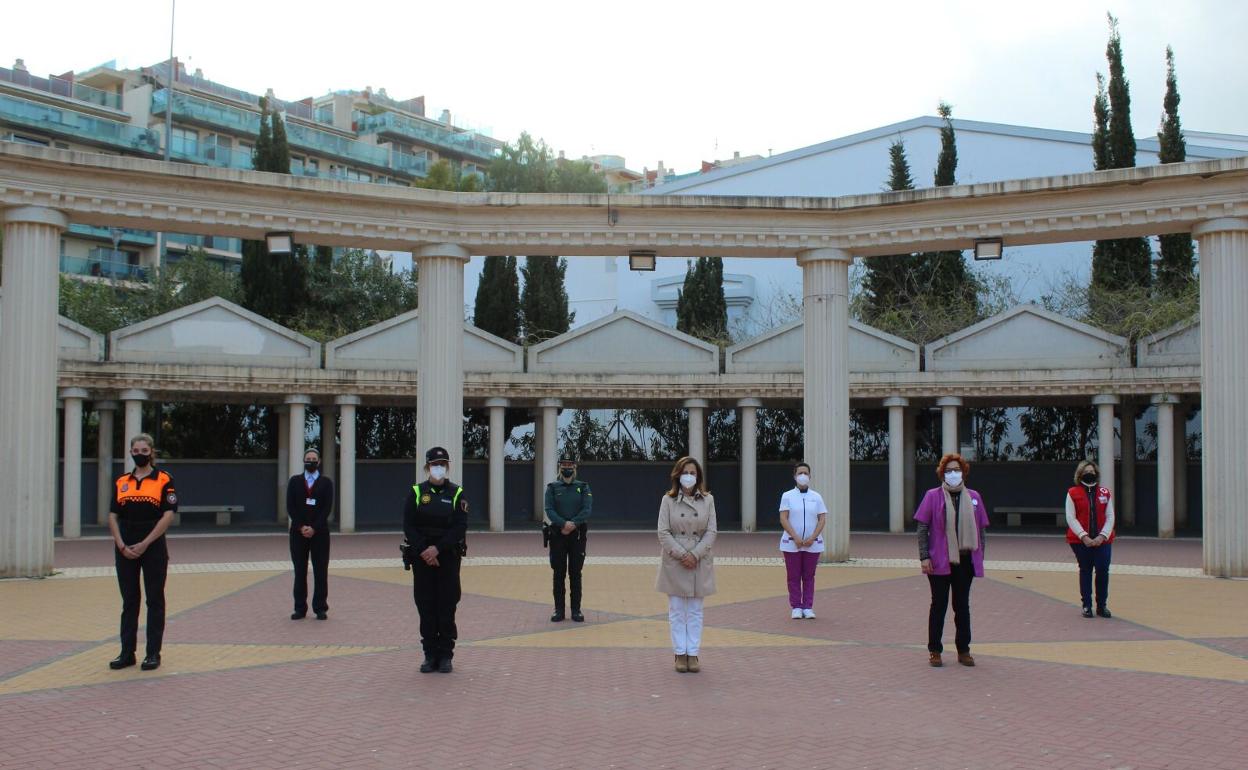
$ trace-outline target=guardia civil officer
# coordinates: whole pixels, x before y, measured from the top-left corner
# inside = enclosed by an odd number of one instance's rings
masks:
[[[422,673],[437,671],[450,674],[456,636],[455,613],[461,594],[459,570],[462,557],[466,551],[465,541],[468,512],[468,502],[461,487],[448,480],[449,454],[444,447],[433,447],[426,452],[425,470],[429,478],[412,487],[404,503],[404,561],[413,573],[413,595],[420,619],[421,642],[425,657],[420,667]]]
[[[582,571],[586,555],[587,528],[592,509],[592,493],[587,483],[578,479],[576,459],[566,457],[559,459],[559,477],[547,485],[544,498],[545,514],[550,523],[546,526],[545,531],[549,546],[549,558],[553,573],[554,612],[550,619],[553,623],[565,620],[565,575],[569,578],[571,599],[571,617],[574,622],[584,622],[584,616],[581,611],[582,589]]]
[[[330,535],[328,521],[334,502],[334,486],[332,480],[320,473],[320,455],[318,450],[311,448],[304,453],[304,472],[289,478],[286,500],[286,509],[290,524],[289,542],[294,574],[292,621],[303,619],[308,612],[307,589],[307,569],[310,556],[314,580],[312,609],[318,620],[327,620],[327,581],[330,550]]]
[[[147,604],[146,653],[141,665],[142,670],[152,670],[160,667],[162,642],[165,623],[165,586],[169,559],[165,535],[179,504],[172,477],[165,471],[155,468],[154,442],[149,434],[138,434],[129,441],[134,469],[116,479],[109,517],[109,528],[114,544],[115,567],[123,603],[120,626],[121,653],[108,664],[111,669],[120,669],[135,665],[139,604],[145,591]]]

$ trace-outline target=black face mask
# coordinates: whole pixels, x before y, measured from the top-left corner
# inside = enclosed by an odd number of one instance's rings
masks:
[[[131,457],[136,467],[144,467],[148,466],[152,459],[150,454],[132,454]]]
[[[1082,482],[1088,485],[1092,485],[1096,483],[1098,479],[1098,475],[1091,473],[1087,473],[1081,476]]]
[[[572,478],[576,470],[569,468],[565,468],[560,471],[561,475],[565,478]]]
[[[314,472],[319,468],[319,462],[314,461],[304,462],[305,470],[310,473]]]

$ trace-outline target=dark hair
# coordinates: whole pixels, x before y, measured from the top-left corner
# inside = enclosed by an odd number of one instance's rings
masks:
[[[668,497],[676,498],[681,490],[679,479],[686,465],[691,463],[695,465],[697,480],[695,487],[695,495],[704,495],[709,493],[705,485],[705,478],[702,466],[699,461],[690,456],[685,456],[676,461],[670,474],[670,488],[667,493]]]
[[[948,464],[952,462],[957,462],[963,475],[964,481],[969,474],[970,465],[959,453],[949,453],[941,456],[937,469],[937,476],[942,479]]]
[[[796,473],[801,468],[806,468],[808,472],[811,470],[809,463],[802,461],[795,464],[793,468],[793,472]]]

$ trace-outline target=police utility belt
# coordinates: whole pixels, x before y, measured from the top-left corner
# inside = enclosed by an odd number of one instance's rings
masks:
[[[549,547],[550,541],[556,537],[563,536],[562,529],[562,525],[557,525],[550,522],[543,522],[541,529],[543,538],[543,547]],[[576,525],[576,530],[565,537],[579,538],[583,537],[587,531],[587,522],[582,522]]]

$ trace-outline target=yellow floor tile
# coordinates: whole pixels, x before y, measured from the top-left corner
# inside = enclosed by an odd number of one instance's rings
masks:
[[[0,683],[0,695],[74,686],[91,685],[168,676],[178,674],[207,672],[371,653],[393,649],[387,647],[339,646],[168,644],[163,647],[161,668],[151,672],[141,671],[137,666],[117,671],[108,670],[107,663],[116,653],[116,645],[109,642],[25,673]]]
[[[592,624],[556,631],[534,633],[466,643],[472,646],[550,648],[669,648],[671,643],[668,622],[656,620],[628,620],[602,624]],[[702,647],[756,647],[827,646],[841,643],[827,640],[712,627],[705,627]]]
[[[974,646],[973,651],[976,655],[1006,657],[1065,664],[1085,665],[1131,671],[1177,675],[1248,683],[1248,660],[1183,640],[1150,641],[1060,642],[980,644]]]
[[[118,633],[121,599],[115,577],[65,580],[13,581],[0,584],[0,602],[4,607],[4,622],[0,624],[0,639],[17,639],[91,641],[103,639]],[[170,616],[258,583],[275,573],[253,572],[224,572],[203,574],[170,574],[166,586],[166,614]],[[144,622],[146,610],[144,606],[140,611],[140,625]]]
[[[1248,584],[1239,581],[1138,575],[1114,575],[1111,566],[1109,606],[1115,617],[1187,638],[1248,636]],[[1076,609],[1079,602],[1077,567],[1072,563],[1070,573],[1025,572],[1019,580],[1011,573],[998,573],[989,578],[1013,586],[1033,590],[1069,603]]]

